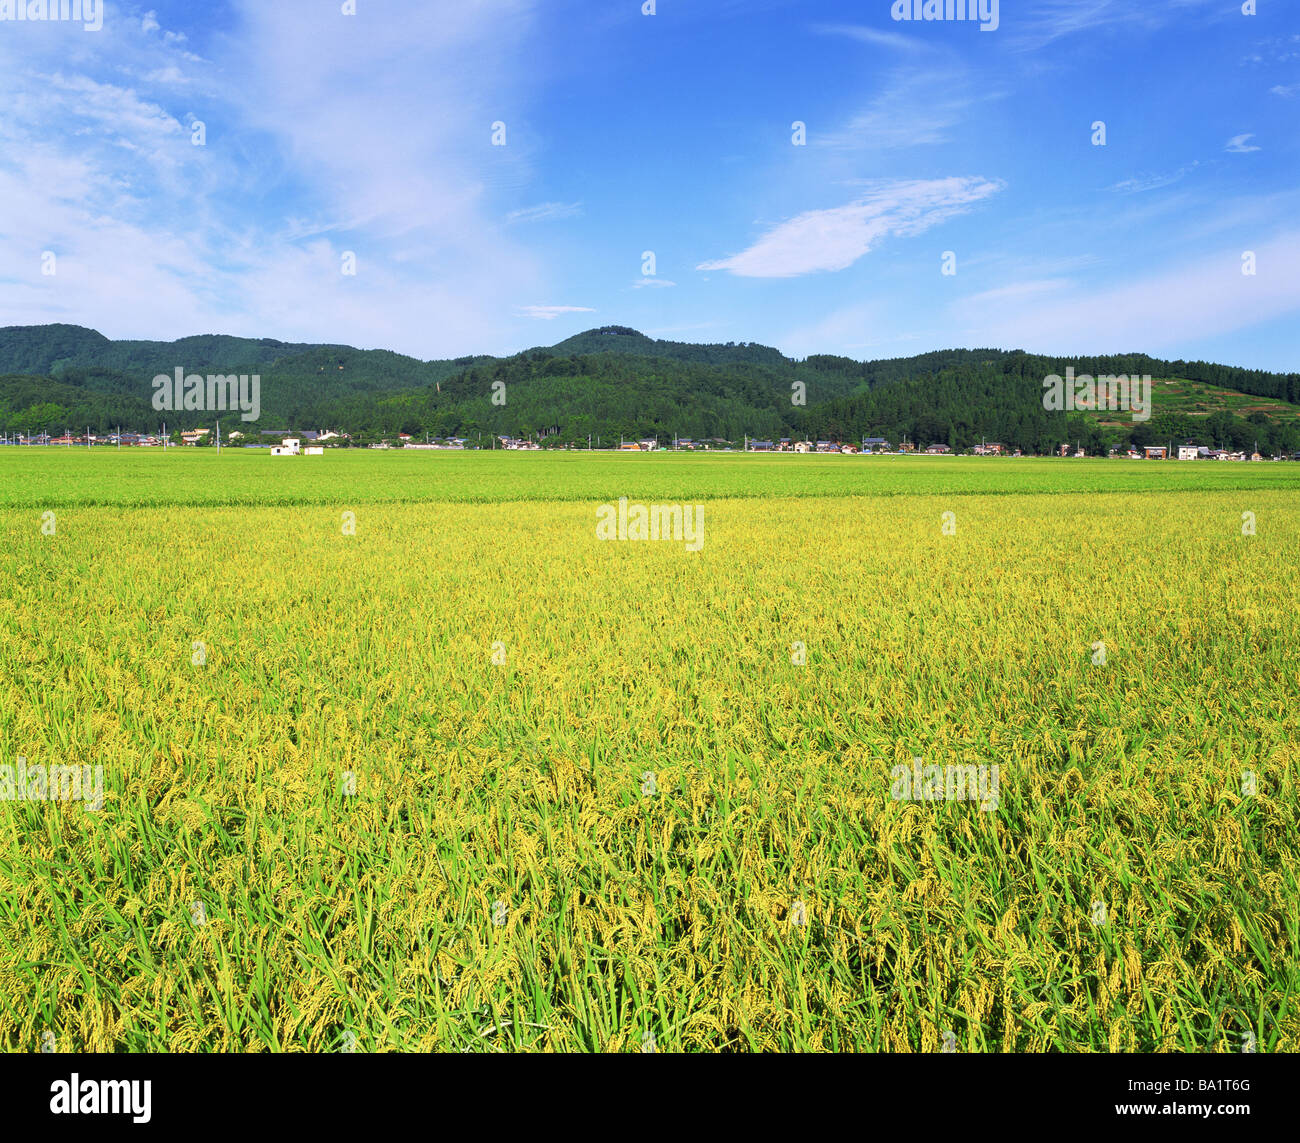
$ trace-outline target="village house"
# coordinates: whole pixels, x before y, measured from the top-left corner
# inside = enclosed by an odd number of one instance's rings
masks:
[[[1167,450],[1165,446],[1145,446],[1146,459],[1165,459],[1167,455]]]
[[[949,454],[951,451],[950,447],[944,444],[932,444],[925,449],[925,453],[929,455],[938,455]]]
[[[880,437],[870,437],[863,440],[863,452],[886,452],[891,450],[890,442],[886,438]]]

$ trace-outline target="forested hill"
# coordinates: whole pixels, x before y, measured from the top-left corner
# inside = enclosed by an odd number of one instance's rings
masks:
[[[155,430],[164,418],[170,429],[212,424],[212,412],[154,411],[152,378],[159,373],[257,373],[261,379],[261,428],[336,429],[363,440],[400,433],[474,437],[493,433],[536,437],[551,445],[597,437],[774,438],[784,436],[851,441],[870,435],[964,448],[984,437],[1032,452],[1052,451],[1066,439],[1096,451],[1102,444],[1190,439],[1205,443],[1294,451],[1300,447],[1300,375],[1268,373],[1203,362],[1166,361],[1139,354],[1088,358],[1053,358],[988,348],[935,351],[911,357],[862,362],[826,354],[795,360],[758,343],[696,344],[655,340],[627,327],[608,326],[505,358],[486,356],[424,361],[383,350],[206,335],[170,342],[109,340],[92,329],[60,324],[0,328],[0,430],[26,432],[71,428]],[[1150,420],[1045,411],[1042,380],[1069,367],[1078,374],[1151,376],[1157,380],[1155,414]]]
[[[699,364],[723,365],[736,364],[760,364],[779,367],[792,363],[775,348],[751,343],[702,344],[662,341],[650,338],[633,329],[621,326],[608,326],[587,331],[564,340],[551,347],[534,351],[560,356],[614,353],[647,357],[658,357]]]

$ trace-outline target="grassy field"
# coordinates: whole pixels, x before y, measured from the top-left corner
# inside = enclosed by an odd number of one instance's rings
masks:
[[[39,509],[117,507],[321,506],[333,508],[345,504],[490,503],[528,501],[599,503],[627,495],[669,500],[834,497],[869,495],[1079,493],[1165,491],[1295,490],[1300,484],[1300,467],[1281,462],[1205,464],[1137,460],[935,457],[712,453],[455,452],[332,450],[326,457],[272,458],[266,450],[156,449],[12,448],[0,448],[0,508]]]
[[[248,452],[0,449],[0,764],[103,766],[103,801],[0,800],[0,1045],[15,1051],[771,1050],[940,1051],[946,1041],[960,1051],[1240,1051],[1247,1034],[1266,1052],[1300,1047],[1300,941],[1296,765],[1300,757],[1300,465],[915,458],[334,453],[286,460]],[[703,505],[704,544],[597,540],[597,507],[618,500]],[[926,766],[999,767],[995,802],[897,797],[917,758]]]

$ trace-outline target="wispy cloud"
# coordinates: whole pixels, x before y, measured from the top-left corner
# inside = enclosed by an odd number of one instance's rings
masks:
[[[1222,10],[1233,7],[1216,0],[1146,0],[1136,3],[1131,0],[1038,0],[1037,4],[1023,15],[1018,24],[1019,32],[1009,44],[1016,51],[1035,51],[1059,39],[1081,33],[1095,33],[1116,25],[1135,32],[1153,32],[1171,23],[1196,15],[1219,17]]]
[[[973,208],[975,204],[1002,189],[1003,183],[979,178],[952,177],[944,179],[879,183],[872,193],[855,202],[837,208],[809,211],[772,228],[747,249],[730,257],[699,264],[698,270],[726,270],[740,277],[776,278],[791,277],[822,271],[844,270],[866,254],[886,236],[913,236]]]
[[[965,301],[972,303],[993,301],[1004,302],[1010,300],[1021,301],[1069,287],[1072,283],[1066,279],[1045,279],[1033,281],[1024,281],[984,291],[967,297]]]
[[[1249,144],[1249,142],[1255,135],[1249,133],[1235,136],[1229,140],[1224,149],[1226,152],[1235,153],[1247,153],[1261,150],[1260,146]]]
[[[1300,94],[1300,84],[1294,84],[1290,85],[1276,85],[1270,89],[1270,93],[1276,95],[1287,98]]]
[[[506,224],[544,222],[580,216],[582,212],[582,203],[548,202],[512,211],[506,217]]]
[[[586,307],[555,305],[529,305],[517,307],[518,313],[522,316],[543,320],[551,320],[564,315],[574,313],[587,313],[596,312],[592,308]]]
[[[1182,179],[1192,170],[1200,165],[1198,160],[1175,171],[1161,174],[1146,174],[1120,181],[1107,189],[1127,194],[1142,193],[1174,184]]]
[[[1300,310],[1300,278],[1289,270],[1300,261],[1300,231],[1288,231],[1260,244],[1256,249],[1258,272],[1255,276],[1242,275],[1239,249],[1229,248],[1195,262],[1180,264],[1143,278],[1090,290],[1072,290],[1067,296],[1007,309],[994,290],[979,303],[968,297],[960,303],[963,316],[976,319],[978,336],[994,335],[995,344],[1051,353],[1160,351],[1180,349],[1203,338],[1248,328]]]
[[[528,80],[520,62],[534,0],[480,0],[474,5],[416,9],[399,21],[346,17],[333,5],[307,15],[294,6],[232,0],[218,35],[202,36],[201,60],[186,34],[168,29],[165,11],[105,23],[101,32],[76,38],[53,26],[27,29],[42,34],[0,37],[0,194],[0,265],[20,268],[0,282],[0,308],[15,320],[76,322],[118,337],[171,337],[197,330],[332,342],[346,325],[348,340],[433,358],[475,351],[499,337],[514,297],[548,288],[540,259],[510,237],[493,202],[493,189],[526,181],[530,149],[513,136],[509,149],[486,146],[487,124],[502,116],[516,123]],[[57,276],[42,277],[38,255],[46,248],[58,255]],[[190,145],[195,117],[206,123],[206,146]],[[438,115],[410,115],[412,91]],[[342,255],[356,252],[356,276],[341,273]]]
[[[973,105],[1003,96],[1000,89],[976,85],[960,68],[950,67],[919,70],[913,67],[896,70],[887,75],[883,86],[862,111],[851,117],[842,129],[822,135],[813,134],[809,141],[815,146],[842,149],[877,150],[940,144],[950,141],[949,130],[966,118]]]
[[[812,27],[813,32],[819,34],[846,37],[871,46],[886,48],[891,50],[912,53],[933,50],[932,46],[921,38],[857,25],[833,24],[819,24]]]

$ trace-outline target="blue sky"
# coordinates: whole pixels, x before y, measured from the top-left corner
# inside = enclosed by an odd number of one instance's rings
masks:
[[[1229,0],[1004,0],[995,31],[970,22],[894,21],[891,0],[656,0],[653,16],[636,0],[452,0],[431,4],[332,0],[154,3],[105,5],[100,30],[55,21],[0,22],[0,324],[81,323],[115,338],[221,333],[390,348],[423,358],[517,351],[607,323],[686,341],[759,341],[799,357],[815,351],[884,358],[955,346],[990,346],[1067,354],[1140,351],[1287,371],[1300,370],[1300,21],[1293,0],[1259,0],[1253,17]],[[1105,122],[1106,146],[1094,146],[1094,122]],[[794,145],[794,122],[806,123],[806,145]],[[505,123],[505,146],[492,145],[495,122]]]

